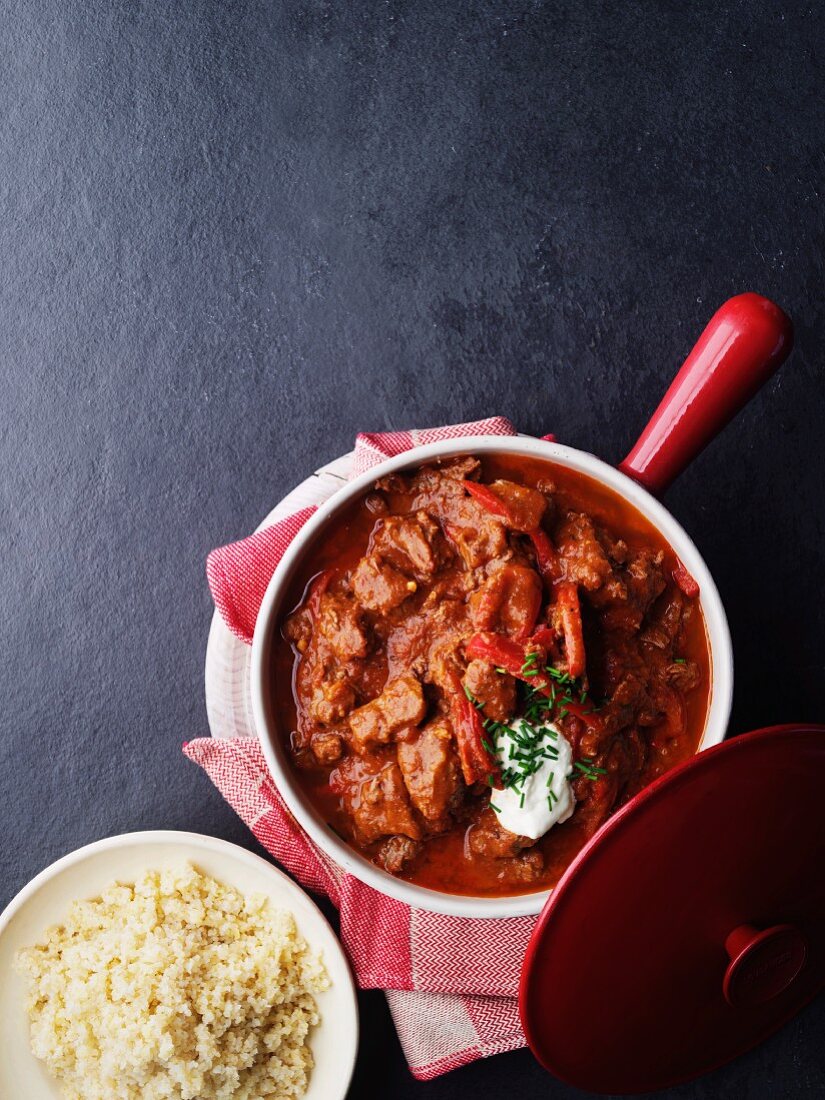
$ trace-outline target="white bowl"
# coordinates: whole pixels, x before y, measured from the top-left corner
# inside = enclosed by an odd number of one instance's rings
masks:
[[[25,1007],[25,980],[11,966],[17,950],[38,943],[48,927],[63,922],[73,899],[94,898],[115,881],[128,882],[147,870],[192,865],[221,882],[248,894],[265,894],[274,906],[292,911],[301,934],[312,948],[320,952],[332,983],[329,990],[316,996],[322,1021],[311,1033],[310,1044],[316,1062],[305,1100],[344,1100],[352,1075],[358,1043],[358,1011],[353,981],[343,950],[325,918],[300,887],[270,863],[240,847],[212,837],[182,832],[159,831],[127,834],[100,841],[69,854],[41,872],[12,901],[0,916],[0,1096],[5,1100],[60,1100],[60,1089],[43,1064],[30,1052],[29,1023]]]
[[[629,502],[660,531],[700,586],[700,602],[706,624],[711,654],[711,699],[700,751],[724,740],[732,704],[733,668],[731,640],[725,612],[714,581],[692,540],[664,506],[636,482],[592,455],[557,443],[526,437],[469,436],[417,447],[386,461],[350,481],[324,503],[294,538],[270,581],[257,618],[252,646],[251,693],[255,724],[271,774],[288,807],[315,843],[344,869],[382,893],[418,908],[459,916],[498,918],[540,913],[547,898],[548,891],[501,898],[470,897],[434,891],[394,877],[367,860],[336,835],[301,790],[281,741],[272,702],[270,679],[272,641],[284,612],[283,600],[306,548],[325,525],[384,475],[417,467],[429,461],[465,454],[512,454],[547,460],[593,477]]]

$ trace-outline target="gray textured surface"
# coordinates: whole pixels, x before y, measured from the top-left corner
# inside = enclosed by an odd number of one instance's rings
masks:
[[[243,827],[178,747],[205,728],[201,669],[211,607],[202,572],[207,549],[249,531],[296,480],[349,447],[356,429],[430,424],[504,412],[522,428],[620,459],[715,305],[744,288],[774,296],[795,318],[798,348],[784,372],[675,487],[668,502],[703,549],[729,610],[737,657],[736,730],[793,718],[821,719],[825,616],[818,593],[823,570],[823,148],[821,14],[805,4],[321,3],[80,3],[75,0],[0,0],[0,646],[0,834],[0,906],[45,864],[77,845],[120,831],[150,827],[195,829],[252,844]],[[524,1051],[481,1063],[425,1086],[409,1079],[379,993],[364,994],[364,1038],[354,1097],[450,1098],[505,1089],[525,1097],[578,1095],[544,1074]],[[759,1050],[671,1097],[815,1097],[825,1092],[821,1001]]]

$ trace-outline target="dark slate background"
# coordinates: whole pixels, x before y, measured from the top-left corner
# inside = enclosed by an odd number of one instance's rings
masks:
[[[197,829],[254,847],[251,837],[179,746],[207,729],[201,675],[211,607],[202,565],[210,547],[246,534],[298,479],[349,448],[356,430],[435,424],[501,413],[532,431],[620,460],[712,311],[730,294],[753,288],[783,303],[796,322],[797,349],[782,373],[670,492],[669,504],[704,552],[730,613],[739,675],[732,728],[739,730],[789,719],[824,719],[823,500],[823,38],[821,10],[795,3],[294,2],[85,3],[74,0],[4,0],[0,5],[0,689],[0,906],[56,856],[102,836],[140,828]],[[363,1043],[352,1096],[449,1100],[475,1093],[575,1097],[520,1051],[469,1067],[425,1086],[409,1078],[380,992],[363,994]],[[819,1097],[825,1091],[821,1000],[756,1052],[669,1097]]]

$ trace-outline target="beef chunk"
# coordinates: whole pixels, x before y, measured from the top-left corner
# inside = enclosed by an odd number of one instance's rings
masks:
[[[595,781],[583,776],[573,781],[573,787],[577,805],[577,820],[587,836],[591,836],[610,815],[629,780],[634,779],[634,768],[639,762],[645,750],[641,740],[634,731],[628,731],[628,735],[615,738],[605,752],[595,755],[594,765],[606,770]]]
[[[441,637],[435,637],[429,647],[426,658],[426,669],[424,676],[426,682],[436,685],[442,697],[448,697],[455,690],[461,674],[461,662],[459,654],[462,638],[458,634],[446,634]]]
[[[667,681],[680,692],[685,694],[695,688],[701,679],[699,668],[695,661],[676,660],[667,666]]]
[[[447,466],[422,470],[410,481],[410,489],[414,494],[413,507],[417,512],[425,512],[440,524],[447,538],[457,551],[468,568],[475,569],[509,553],[505,526],[466,493],[462,480],[477,476],[479,466],[477,460],[459,460]]]
[[[633,553],[629,552],[624,566],[616,570],[616,583],[590,595],[590,601],[595,607],[603,609],[602,622],[606,630],[622,630],[632,634],[638,631],[648,610],[667,585],[662,566],[663,552],[643,549]]]
[[[680,737],[684,733],[687,717],[686,705],[683,696],[671,687],[663,683],[655,683],[651,689],[651,699],[659,718],[654,730],[654,743],[659,744]]]
[[[463,687],[483,706],[484,716],[498,722],[507,722],[515,712],[516,704],[516,681],[510,674],[497,672],[489,662],[481,660],[473,660],[468,664],[463,680]]]
[[[670,650],[679,635],[684,620],[692,608],[680,591],[675,591],[654,608],[650,623],[641,636],[641,641],[647,645],[663,650]]]
[[[400,835],[387,838],[380,844],[374,861],[390,874],[398,874],[415,859],[420,849],[420,844],[406,836]]]
[[[439,463],[423,466],[413,475],[409,482],[409,491],[416,493],[437,492],[441,491],[446,481],[460,484],[464,480],[477,480],[481,471],[481,465],[480,460],[471,456],[466,456]]]
[[[534,489],[506,480],[496,480],[488,487],[505,502],[511,518],[505,522],[515,530],[529,533],[540,526],[547,507],[547,502],[542,493]]]
[[[521,883],[528,884],[536,881],[541,875],[544,869],[545,862],[541,852],[536,849],[532,849],[522,852],[516,856],[500,860],[498,876],[500,880],[510,883]]]
[[[454,750],[452,732],[445,719],[437,719],[423,728],[416,738],[399,744],[397,750],[398,763],[412,802],[432,830],[440,831],[448,827],[450,822],[450,811],[460,799],[462,790],[459,764]]]
[[[371,553],[396,569],[423,580],[433,575],[438,565],[437,540],[440,534],[438,526],[424,511],[420,511],[414,516],[390,516],[379,523],[372,535]]]
[[[469,601],[473,623],[477,630],[490,630],[505,634],[520,640],[527,638],[535,626],[542,600],[542,583],[536,571],[523,565],[505,564],[491,575],[471,597]]]
[[[665,579],[662,566],[662,552],[645,549],[631,552],[623,541],[611,539],[604,531],[595,528],[589,516],[571,512],[558,533],[558,551],[566,578],[582,587],[590,604],[604,613],[602,621],[604,629],[637,632],[649,607],[665,588]]]
[[[401,676],[391,681],[377,698],[352,712],[349,722],[353,746],[358,752],[371,744],[389,742],[393,733],[403,727],[417,725],[424,717],[426,706],[421,685],[414,676]]]
[[[445,525],[445,532],[468,568],[475,569],[505,555],[507,551],[507,542],[505,529],[502,523],[488,515],[473,501],[468,501],[466,508],[455,508],[456,516]]]
[[[463,662],[457,654],[467,633],[466,608],[464,599],[455,599],[444,596],[421,608],[419,612],[410,616],[392,632],[387,642],[387,654],[392,666],[413,670],[424,682],[434,684],[442,691],[449,693],[456,688],[456,676],[460,676]]]
[[[314,672],[314,663],[308,663],[301,671],[307,673],[301,676],[300,682],[306,685],[304,689],[309,695],[309,714],[314,721],[322,725],[334,724],[344,718],[355,704],[355,690],[343,670],[321,674]]]
[[[331,776],[331,786],[341,795],[346,811],[353,823],[359,840],[363,843],[370,843],[386,836],[403,835],[417,841],[421,836],[421,829],[414,816],[402,775],[392,750],[384,750],[380,753],[346,758]]]
[[[313,621],[311,613],[307,607],[303,607],[287,619],[283,629],[283,634],[296,648],[301,654],[307,651],[313,632]]]
[[[632,554],[627,563],[624,579],[628,590],[628,598],[637,607],[641,614],[640,621],[651,605],[664,590],[666,586],[663,564],[663,554],[661,550],[642,549]]]
[[[318,628],[328,642],[336,658],[342,662],[365,657],[368,650],[368,640],[362,625],[360,609],[349,598],[325,592],[320,601],[318,620]]]
[[[557,551],[566,579],[591,592],[601,588],[613,580],[613,567],[589,517],[578,513],[570,513],[557,534]],[[612,587],[614,595],[618,595],[615,583]]]
[[[314,758],[321,765],[328,765],[334,763],[341,758],[343,751],[343,741],[341,735],[333,731],[322,730],[313,735],[311,741],[311,747]]]
[[[361,559],[351,578],[352,588],[357,600],[367,610],[384,614],[400,605],[406,598],[416,591],[417,585],[415,581],[409,579],[396,569],[372,556],[368,555]]]
[[[524,849],[533,845],[537,842],[530,838],[517,836],[502,827],[494,811],[488,807],[480,816],[476,824],[467,831],[466,843],[472,855],[497,859],[515,857]]]

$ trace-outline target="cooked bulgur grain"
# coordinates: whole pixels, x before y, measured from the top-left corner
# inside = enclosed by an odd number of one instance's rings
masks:
[[[323,965],[298,935],[292,914],[271,908],[264,897],[248,897],[190,868],[146,873],[135,884],[111,886],[97,900],[73,902],[66,924],[50,929],[43,944],[21,951],[16,963],[28,977],[32,1049],[58,1079],[67,1100],[257,1100],[267,1097],[292,1098],[304,1095],[313,1061],[306,1038],[319,1019],[314,994],[330,986]]]

